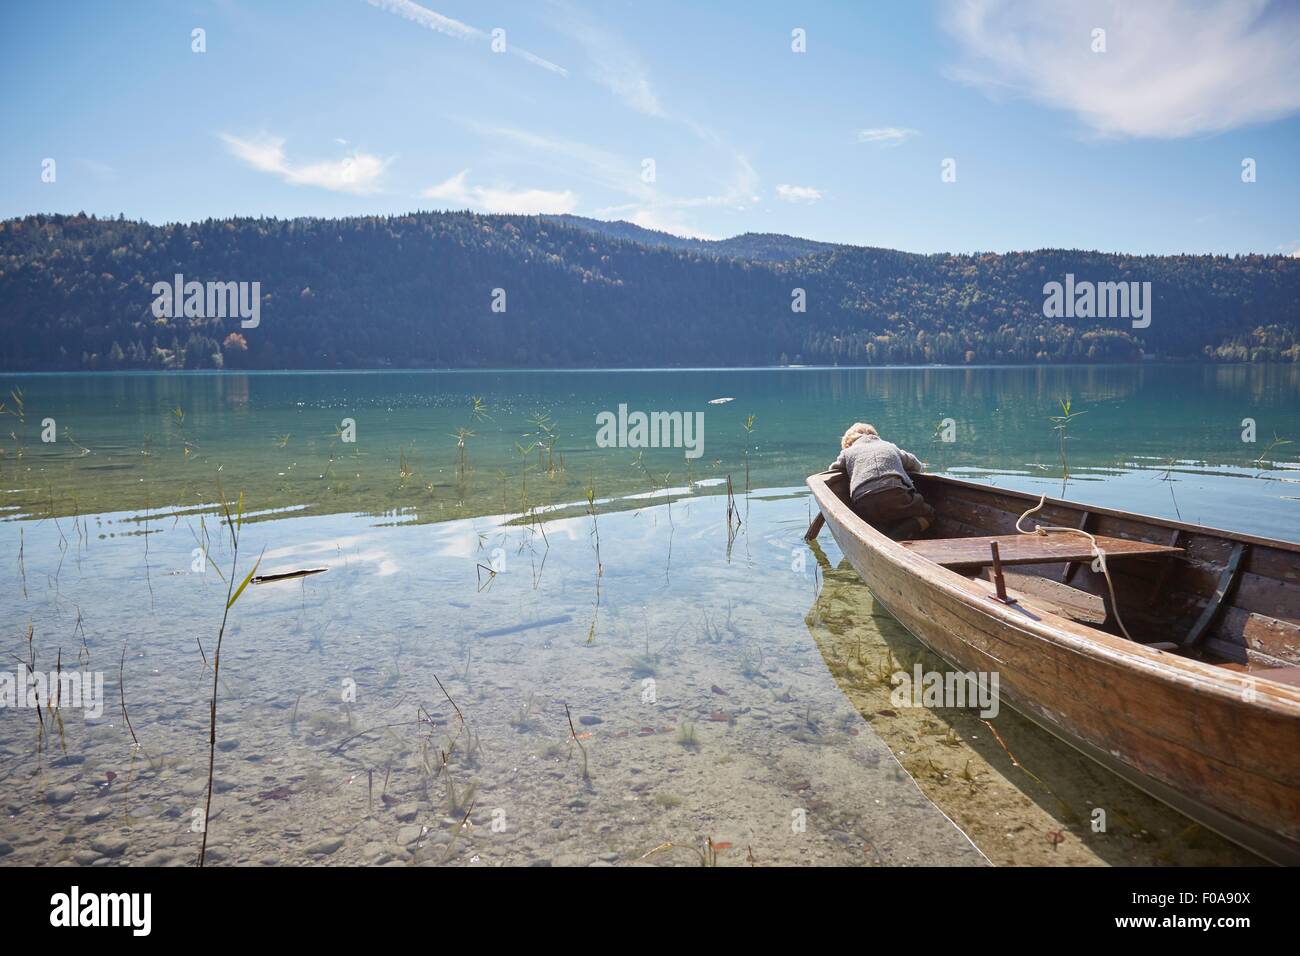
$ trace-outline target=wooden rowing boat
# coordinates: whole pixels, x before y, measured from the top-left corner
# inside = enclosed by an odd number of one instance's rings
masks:
[[[1105,553],[1114,598],[1103,574],[1093,571],[1090,539],[1074,534],[1021,535],[1016,520],[1039,503],[1035,496],[938,476],[917,476],[915,484],[940,517],[930,539],[895,542],[850,510],[844,474],[826,471],[806,480],[839,547],[876,597],[915,636],[959,670],[998,674],[1000,698],[1029,718],[1137,786],[1221,834],[1279,864],[1300,862],[1300,545],[1049,498],[1022,526],[1048,525],[1086,530]],[[1001,555],[994,572],[993,543]]]

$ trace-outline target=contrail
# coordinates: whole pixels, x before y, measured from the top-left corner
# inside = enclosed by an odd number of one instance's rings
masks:
[[[465,23],[435,12],[408,0],[366,0],[370,5],[394,14],[426,28],[455,38],[487,41],[491,38],[488,33]],[[507,44],[507,52],[513,53],[528,62],[554,73],[568,77],[567,69],[511,44]]]

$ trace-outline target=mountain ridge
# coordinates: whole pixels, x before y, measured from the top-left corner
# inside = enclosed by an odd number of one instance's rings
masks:
[[[1293,361],[1300,359],[1300,260],[1283,256],[1139,256],[1060,248],[1011,253],[923,254],[750,232],[719,241],[677,237],[628,223],[563,216],[486,215],[468,212],[416,212],[395,216],[212,219],[162,225],[81,215],[36,215],[0,221],[0,368],[15,370],[139,368],[629,367],[1033,363],[1142,360]],[[1045,286],[1069,275],[1082,283],[1151,282],[1154,318],[1146,329],[1123,317],[1064,319],[1044,315]],[[154,315],[154,283],[170,283],[177,273],[193,281],[259,282],[260,325],[247,329],[228,317]]]
[[[702,239],[678,236],[664,231],[651,229],[623,220],[607,221],[565,214],[543,218],[617,239],[712,255],[722,255],[733,258],[762,258],[768,261],[786,261],[798,257],[794,250],[806,255],[838,248],[855,249],[875,248],[819,241],[777,233],[758,233],[748,232],[721,239]]]

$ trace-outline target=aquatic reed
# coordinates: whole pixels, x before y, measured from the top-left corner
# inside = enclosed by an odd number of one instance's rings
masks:
[[[701,845],[697,847],[690,844],[680,844],[669,842],[662,843],[644,854],[640,859],[647,859],[656,854],[677,849],[686,849],[695,853],[704,867],[716,867],[718,859],[717,850],[728,848],[731,844],[716,843],[709,837],[701,838]],[[753,862],[752,850],[748,861]]]
[[[761,647],[756,648],[757,654],[748,647],[742,647],[740,655],[740,673],[748,680],[756,680],[762,676],[765,660],[764,652]]]
[[[11,389],[10,396],[10,400],[13,405],[13,409],[8,409],[4,403],[0,403],[0,413],[8,413],[19,419],[20,422],[25,422],[25,396],[21,387],[16,386]]]
[[[77,614],[73,632],[74,637],[80,636],[81,642],[81,646],[78,652],[78,664],[84,668],[90,662],[91,654],[86,638],[84,629],[82,612],[79,606],[76,606]]]
[[[726,558],[729,563],[735,540],[742,523],[739,513],[738,506],[735,500],[733,484],[730,474],[726,477],[727,499],[726,513],[727,527],[727,539]]]
[[[1174,491],[1173,484],[1177,479],[1172,477],[1173,468],[1177,463],[1177,458],[1171,458],[1166,461],[1166,468],[1158,478],[1168,483],[1171,496],[1171,502],[1173,503],[1176,516],[1180,522],[1182,519],[1181,512]]]
[[[127,645],[125,641],[119,664],[119,687],[120,705],[124,721],[131,735],[135,749],[139,750],[143,749],[130,721],[125,701],[124,678],[124,667]]]
[[[61,669],[61,646],[58,650],[56,665],[55,697],[52,703],[52,720],[57,725],[61,750],[66,756],[67,752],[64,723],[61,714],[61,694],[62,688]]]
[[[534,439],[532,447],[536,447],[538,458],[538,468],[549,478],[553,479],[564,470],[563,458],[562,454],[557,467],[555,456],[555,448],[558,441],[558,425],[551,421],[549,414],[539,411],[529,418],[529,423],[533,425],[535,430],[528,435]],[[543,457],[545,453],[545,464],[543,467]]]
[[[601,601],[601,579],[603,575],[603,569],[594,485],[594,481],[589,481],[585,494],[587,505],[587,512],[592,521],[592,530],[590,535],[593,540],[596,560],[595,598],[592,622],[589,628],[587,644],[593,643],[596,631]]]
[[[35,715],[38,720],[37,753],[41,753],[44,747],[45,729],[45,722],[41,707],[38,689],[34,689]],[[37,659],[34,644],[34,624],[29,620],[27,630],[28,660],[23,662],[28,669],[29,674],[34,677]]]
[[[232,548],[230,575],[226,580],[227,594],[212,660],[213,680],[210,708],[209,757],[203,833],[198,865],[203,868],[206,858],[206,847],[208,840],[211,804],[213,789],[216,742],[216,725],[221,653],[230,610],[244,592],[260,565],[261,555],[235,590],[235,582],[237,573],[244,506],[243,493],[239,495],[236,515],[232,517],[227,499],[218,484],[218,491]]]
[[[399,448],[399,488],[404,488],[414,474],[413,468],[406,454],[405,448]]]
[[[1063,473],[1062,484],[1062,495],[1064,495],[1069,476],[1069,469],[1066,443],[1069,439],[1067,432],[1074,419],[1085,413],[1072,411],[1071,398],[1060,399],[1060,406],[1063,413],[1059,416],[1050,416],[1049,421],[1053,423],[1053,430],[1057,433],[1059,454]]]
[[[534,693],[530,692],[525,703],[517,713],[509,719],[510,726],[520,733],[528,732],[539,727],[540,722],[533,712]]]
[[[440,863],[444,863],[450,858],[454,846],[461,833],[465,828],[471,814],[474,808],[474,802],[471,801],[464,814],[460,822],[452,832],[451,837],[441,858]]]
[[[455,736],[449,739],[446,747],[440,750],[438,773],[445,774],[447,782],[447,801],[450,815],[455,815],[464,808],[466,820],[472,811],[477,787],[473,784],[458,792],[451,769],[451,761],[462,735],[466,735],[466,742],[462,750],[463,754],[462,763],[467,767],[472,765],[476,752],[481,749],[481,742],[476,734],[471,731],[460,708],[452,698],[435,673],[434,680],[456,715],[458,726]]]
[[[467,466],[467,440],[476,436],[474,431],[464,427],[458,427],[452,437],[456,439],[458,454],[458,476],[460,481],[464,482]]]
[[[1265,468],[1265,460],[1271,455],[1275,448],[1287,445],[1292,444],[1292,440],[1287,440],[1281,439],[1275,434],[1273,438],[1263,450],[1259,456],[1250,463],[1254,465],[1262,472]]]
[[[587,749],[582,743],[576,732],[568,705],[565,702],[564,708],[570,729],[572,741],[579,747],[582,755],[582,773],[583,779],[589,786],[591,781],[589,769]]]
[[[745,491],[747,495],[751,491],[750,479],[749,445],[747,443],[744,453],[745,473]],[[746,433],[747,441],[752,438],[754,428],[757,416],[751,413],[746,418],[742,425]]]

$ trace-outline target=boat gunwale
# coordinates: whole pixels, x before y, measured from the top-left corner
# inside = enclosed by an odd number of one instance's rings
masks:
[[[1244,674],[1149,647],[1099,629],[1086,627],[1035,605],[1036,619],[1028,619],[995,600],[962,574],[937,564],[905,548],[859,518],[830,486],[830,481],[842,475],[838,472],[820,472],[805,479],[828,523],[839,526],[862,542],[864,547],[954,597],[1003,626],[1024,634],[1027,638],[1047,641],[1099,662],[1130,668],[1150,678],[1185,685],[1191,689],[1227,699],[1235,704],[1268,708],[1283,715],[1300,717],[1300,688],[1267,679],[1266,671]],[[1048,498],[1047,503],[1142,521],[1271,546],[1278,545],[1300,554],[1300,545],[1150,518],[1145,516]],[[926,479],[957,484],[984,492],[1006,493],[1032,501],[1036,496],[935,475],[926,475]],[[1248,702],[1242,692],[1250,686],[1256,698]]]
[[[1092,514],[1132,520],[1167,528],[1274,548],[1300,554],[1300,543],[1266,537],[1171,519],[1045,496],[1044,505],[1054,505],[1077,511],[1085,511]],[[926,473],[918,476],[924,480],[986,492],[1001,494],[1032,502],[1039,497],[1031,493],[943,475]],[[831,472],[823,472],[818,475],[836,474]]]

